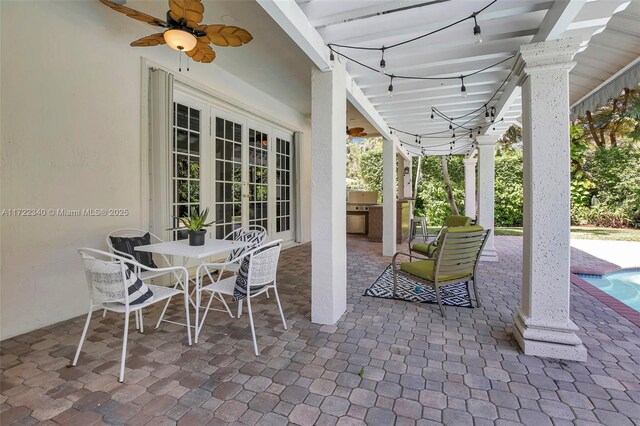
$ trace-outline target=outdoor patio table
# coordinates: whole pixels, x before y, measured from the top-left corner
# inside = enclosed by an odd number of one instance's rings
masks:
[[[153,244],[137,246],[134,250],[167,255],[165,256],[177,256],[183,258],[183,266],[186,265],[189,259],[198,259],[202,265],[209,257],[227,253],[237,248],[249,246],[251,243],[239,241],[220,239],[206,239],[205,244],[201,246],[193,246],[189,245],[188,240],[171,241]],[[200,286],[199,278],[197,276],[195,280],[190,279],[195,285],[195,301],[190,301],[195,309],[195,324],[198,324],[198,320],[200,307],[200,291],[198,291]],[[168,306],[170,299],[168,299],[160,316],[157,327],[161,321],[187,326],[184,324],[162,319]],[[228,306],[221,295],[215,295],[223,304],[230,315],[232,315]],[[214,281],[210,271],[205,267],[207,275],[212,282]],[[195,344],[198,338],[196,332]]]

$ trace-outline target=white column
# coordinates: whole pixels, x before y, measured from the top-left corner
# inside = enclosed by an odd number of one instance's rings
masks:
[[[481,256],[481,261],[498,261],[498,258],[494,243],[494,197],[495,175],[495,150],[496,136],[487,135],[477,136],[478,152],[478,200],[477,223],[484,228],[492,230],[488,238]]]
[[[322,324],[335,324],[346,311],[346,148],[344,133],[346,125],[346,78],[345,69],[342,64],[337,63],[331,72],[323,72],[314,68],[312,72],[312,152],[311,179],[312,217],[311,226],[312,248],[312,287],[311,316],[312,322]]]
[[[385,139],[383,147],[383,240],[382,244],[383,248],[383,256],[393,256],[396,251],[396,179],[396,148],[395,141]]]
[[[474,157],[464,158],[464,177],[465,199],[465,215],[475,219],[476,215],[476,170],[477,158]]]
[[[523,46],[513,72],[520,77],[519,83],[522,87],[523,123],[524,216],[522,304],[514,314],[514,335],[525,354],[580,361],[586,361],[588,352],[575,332],[579,328],[569,319],[570,307],[570,158],[569,113],[569,72],[575,64],[572,60],[581,42],[575,39],[564,39]]]

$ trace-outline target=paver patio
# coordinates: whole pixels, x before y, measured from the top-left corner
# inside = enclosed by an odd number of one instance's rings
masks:
[[[547,360],[520,354],[510,332],[514,307],[519,303],[522,260],[520,237],[496,237],[500,263],[481,263],[479,286],[483,307],[475,309],[447,307],[448,320],[443,320],[435,307],[361,296],[390,260],[379,255],[381,246],[352,237],[348,242],[348,311],[336,326],[321,326],[310,323],[310,245],[304,245],[282,252],[278,284],[290,330],[283,329],[274,300],[262,299],[254,311],[261,357],[253,356],[247,317],[236,320],[218,312],[209,315],[199,343],[189,348],[182,327],[164,323],[157,331],[151,327],[160,307],[145,313],[145,333],[131,333],[125,385],[116,381],[122,333],[122,317],[95,315],[77,368],[65,368],[75,350],[84,320],[83,316],[2,342],[1,424],[31,424],[46,420],[64,424],[124,423],[131,424],[220,424],[237,422],[250,425],[329,424],[407,425],[412,424],[490,425],[527,424],[536,426],[574,424],[640,425],[640,329],[579,288],[572,286],[572,317],[590,354],[587,363]],[[575,252],[573,268],[603,264],[587,254]],[[180,320],[180,302],[171,314]]]

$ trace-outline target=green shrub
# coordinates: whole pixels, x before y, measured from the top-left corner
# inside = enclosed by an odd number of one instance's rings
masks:
[[[495,225],[504,227],[522,226],[523,216],[523,173],[522,152],[509,152],[495,158]]]

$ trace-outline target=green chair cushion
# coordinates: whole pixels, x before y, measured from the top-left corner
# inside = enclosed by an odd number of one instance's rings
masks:
[[[428,260],[423,260],[403,263],[399,266],[401,270],[410,274],[433,282],[435,280],[434,276],[435,260],[430,259]],[[463,278],[469,275],[465,273],[459,273],[461,274],[445,275],[438,276],[438,281],[442,282],[452,280],[459,278]]]
[[[452,215],[447,218],[447,219],[444,226],[449,227],[451,227],[470,226],[472,222],[472,218],[466,216],[458,215]]]
[[[435,252],[437,248],[437,246],[432,244],[433,243],[416,243],[412,246],[412,250],[423,254],[429,257],[433,257],[432,256]]]
[[[482,231],[485,229],[481,226],[477,225],[473,225],[469,226],[459,226],[446,228],[443,230],[443,234],[446,233],[464,233],[471,232]]]

